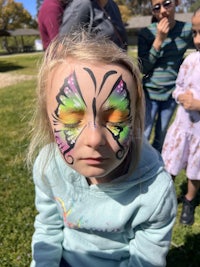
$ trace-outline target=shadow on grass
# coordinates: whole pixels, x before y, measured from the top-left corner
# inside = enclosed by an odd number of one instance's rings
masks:
[[[184,245],[177,248],[172,248],[169,252],[168,256],[167,257],[167,267],[199,267],[200,265],[200,234],[196,234],[198,235],[187,235],[185,240],[185,244]]]
[[[20,69],[22,69],[25,67],[16,64],[14,63],[9,62],[5,61],[6,62],[2,61],[0,63],[0,71],[1,73],[4,72],[12,71]]]

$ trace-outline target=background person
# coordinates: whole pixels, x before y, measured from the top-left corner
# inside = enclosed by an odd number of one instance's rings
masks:
[[[144,100],[138,65],[133,63],[132,59],[111,41],[95,36],[88,36],[85,32],[73,33],[73,39],[68,36],[63,36],[51,43],[46,52],[41,69],[37,93],[38,97],[38,103],[32,131],[33,135],[28,156],[29,161],[40,146],[42,148],[34,164],[33,174],[36,193],[36,206],[38,213],[35,219],[35,231],[32,242],[33,258],[31,266],[49,266],[53,267],[64,266],[110,267],[131,266],[165,266],[167,253],[170,245],[172,228],[176,217],[176,198],[172,179],[164,169],[161,157],[157,151],[150,146],[148,142],[143,139]]]
[[[105,36],[112,40],[116,44],[123,49],[127,51],[127,36],[125,28],[122,20],[120,11],[117,4],[112,0],[73,0],[66,8],[63,16],[63,20],[62,24],[60,28],[60,35],[68,34],[81,26],[85,26],[85,27],[89,32],[97,34],[99,36]]]
[[[58,35],[60,26],[62,22],[62,18],[65,7],[69,1],[70,0],[44,0],[39,10],[38,15],[38,25],[40,33],[40,37],[41,37],[44,50],[46,50],[49,44],[52,40],[54,38]]]
[[[191,25],[192,24],[175,20],[175,9],[178,4],[178,0],[151,0],[153,15],[157,21],[144,28],[139,32],[138,41],[138,56],[142,65],[143,79],[143,85],[146,97],[146,121],[145,134],[148,139],[150,139],[153,126],[155,125],[155,135],[152,144],[158,151],[161,151],[165,135],[171,118],[176,107],[176,103],[172,97],[172,93],[174,89],[178,71],[185,52],[192,43],[192,36]]]
[[[197,51],[188,55],[181,66],[176,83],[176,88],[173,94],[173,96],[179,105],[174,121],[167,132],[162,153],[166,168],[173,177],[174,179],[182,169],[186,169],[186,173],[188,181],[187,191],[183,199],[183,206],[180,221],[183,224],[190,225],[194,223],[195,199],[196,196],[200,187],[200,108],[200,8],[198,8],[192,18],[192,22],[193,40]]]

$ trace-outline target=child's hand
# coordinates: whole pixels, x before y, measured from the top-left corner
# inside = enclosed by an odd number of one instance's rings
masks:
[[[169,21],[165,16],[164,18],[160,20],[160,21],[157,25],[157,38],[158,38],[163,42],[167,37],[168,33],[170,29],[170,26]]]
[[[156,37],[153,43],[153,46],[155,50],[159,51],[161,47],[163,42],[167,37],[168,33],[170,29],[170,25],[168,19],[165,17],[159,21],[157,25],[157,32]]]
[[[193,93],[192,92],[188,90],[188,91],[183,94],[180,94],[178,98],[178,100],[183,106],[186,110],[198,110],[196,111],[200,110],[200,100],[198,100],[193,97]]]

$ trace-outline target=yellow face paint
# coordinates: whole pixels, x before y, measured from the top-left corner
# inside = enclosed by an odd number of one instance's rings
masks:
[[[76,126],[82,122],[84,118],[84,111],[71,111],[73,110],[69,111],[65,110],[66,111],[61,111],[59,115],[59,118],[60,122],[69,127],[70,127],[71,124],[71,127]]]
[[[104,114],[104,120],[107,122],[114,123],[118,123],[127,121],[129,114],[129,112],[128,111],[124,111],[111,109],[112,110],[105,111]]]

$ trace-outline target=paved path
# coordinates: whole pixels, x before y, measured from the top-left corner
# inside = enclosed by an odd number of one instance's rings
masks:
[[[24,81],[30,80],[35,78],[37,76],[33,75],[25,75],[15,74],[7,72],[8,73],[0,73],[0,88],[3,88],[7,86],[12,85],[19,82]]]

